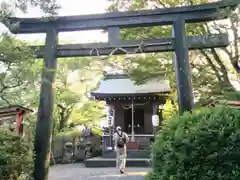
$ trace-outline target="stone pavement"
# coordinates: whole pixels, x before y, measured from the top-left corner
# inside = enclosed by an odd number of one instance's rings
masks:
[[[83,164],[69,164],[65,165],[56,165],[51,167],[50,169],[49,176],[49,180],[144,180],[144,177],[149,170],[151,169],[147,168],[128,168],[126,169],[126,173],[122,175],[122,174],[119,173],[118,169],[114,168],[85,168]]]

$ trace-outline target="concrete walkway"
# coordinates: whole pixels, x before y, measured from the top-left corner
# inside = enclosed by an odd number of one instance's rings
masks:
[[[149,170],[151,169],[147,168],[128,168],[126,169],[126,173],[122,175],[122,174],[119,173],[118,169],[114,168],[85,168],[83,164],[69,164],[65,165],[56,165],[51,167],[50,169],[49,176],[49,180],[144,180],[144,177]]]

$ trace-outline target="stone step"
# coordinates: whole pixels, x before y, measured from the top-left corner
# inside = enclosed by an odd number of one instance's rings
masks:
[[[85,160],[85,166],[90,168],[107,167],[116,167],[116,159],[114,158],[108,158],[96,157],[98,158],[93,158]],[[143,158],[138,159],[136,158],[128,158],[126,162],[126,166],[129,167],[149,167],[150,165],[150,159],[146,158],[145,159]]]
[[[127,150],[127,157],[130,158],[149,158],[150,156],[150,151],[144,150]],[[114,151],[107,151],[109,152],[105,152],[103,155],[103,158],[116,158],[116,152]]]

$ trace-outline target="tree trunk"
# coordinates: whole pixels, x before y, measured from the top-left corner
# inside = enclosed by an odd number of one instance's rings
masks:
[[[61,109],[60,116],[59,129],[58,127],[59,132],[63,130],[65,127],[65,109]]]

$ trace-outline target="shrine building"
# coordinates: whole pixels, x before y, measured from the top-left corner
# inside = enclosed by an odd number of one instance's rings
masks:
[[[113,118],[113,127],[121,126],[123,130],[130,135],[130,137],[134,139],[133,135],[136,137],[140,135],[153,135],[154,131],[152,120],[152,115],[158,115],[160,122],[163,118],[162,113],[161,105],[165,104],[167,95],[171,92],[169,81],[166,77],[163,77],[149,81],[141,85],[137,85],[132,81],[128,75],[124,74],[107,74],[101,82],[99,86],[95,91],[91,92],[91,96],[96,100],[105,101],[107,106],[109,107],[109,113]]]

